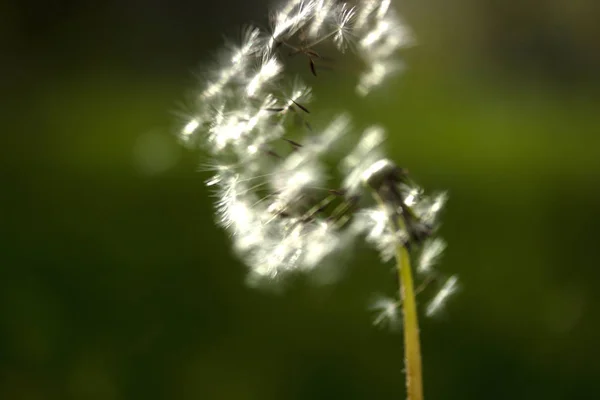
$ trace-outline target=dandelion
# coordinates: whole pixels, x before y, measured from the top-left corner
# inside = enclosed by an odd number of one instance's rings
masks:
[[[397,51],[414,43],[411,32],[392,7],[390,0],[341,1],[337,0],[290,0],[271,14],[269,30],[251,26],[244,29],[240,44],[228,43],[204,78],[197,100],[178,134],[183,144],[203,149],[210,161],[206,169],[214,175],[205,182],[214,193],[216,222],[230,234],[235,253],[249,266],[249,283],[278,281],[293,273],[306,273],[321,268],[357,241],[363,239],[378,251],[383,263],[396,259],[400,290],[398,297],[379,297],[370,307],[376,312],[374,325],[398,326],[401,321],[404,330],[408,397],[412,400],[422,400],[421,362],[414,280],[439,281],[440,274],[433,268],[445,248],[445,242],[435,237],[439,214],[448,198],[444,192],[430,197],[410,177],[409,172],[387,158],[383,147],[386,135],[384,127],[376,124],[359,129],[353,126],[351,116],[343,112],[328,116],[328,121],[314,107],[315,91],[322,80],[321,65],[329,56],[350,51],[362,68],[355,81],[355,91],[360,96],[366,96],[402,67]],[[439,310],[458,286],[453,275],[424,310],[429,315]],[[303,78],[295,75],[290,66],[308,61]],[[417,258],[416,273],[413,277],[411,257]]]

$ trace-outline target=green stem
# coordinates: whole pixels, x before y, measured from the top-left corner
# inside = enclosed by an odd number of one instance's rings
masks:
[[[396,251],[396,259],[399,276],[400,294],[402,302],[404,323],[405,358],[407,397],[408,400],[423,400],[422,366],[419,333],[418,320],[410,259],[408,251],[404,245],[398,244]]]
[[[423,400],[422,365],[419,334],[418,317],[416,305],[411,263],[408,250],[404,244],[400,242],[396,245],[396,261],[398,270],[400,298],[403,310],[403,324],[405,348],[405,362],[407,397],[408,400]],[[402,218],[398,217],[394,222],[390,217],[390,228],[393,232],[397,231],[399,227],[405,228],[405,224]],[[374,190],[373,195],[378,204],[384,209],[390,210],[378,192]]]

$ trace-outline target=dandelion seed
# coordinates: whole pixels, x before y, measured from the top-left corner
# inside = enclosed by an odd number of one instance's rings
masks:
[[[315,16],[312,20],[309,31],[309,37],[313,38],[317,37],[319,33],[322,33],[322,29],[324,24],[329,17],[330,19],[330,13],[335,4],[335,1],[327,0],[319,0],[315,2],[315,9],[318,10],[315,14]]]
[[[418,198],[420,194],[420,192],[419,188],[409,188],[409,190],[407,194],[406,194],[404,198],[404,202],[407,206],[411,207],[417,204]]]
[[[270,58],[264,62],[257,74],[254,76],[248,85],[246,90],[247,96],[254,97],[264,84],[276,76],[281,72],[282,68],[281,64],[277,60],[276,58]]]
[[[377,161],[382,159],[382,155],[379,148],[382,144],[385,138],[384,130],[377,126],[372,126],[365,131],[355,147],[343,160],[341,164],[341,169],[346,175],[343,186],[351,194],[357,193],[363,183],[364,177],[370,173],[368,169],[375,165]]]
[[[182,131],[183,136],[188,136],[194,133],[196,130],[200,125],[199,121],[196,119],[192,119],[191,121],[186,124]]]
[[[390,28],[390,24],[386,21],[380,21],[373,30],[368,33],[360,42],[361,48],[367,48],[374,45],[378,41],[381,39]]]
[[[375,317],[372,325],[394,329],[398,327],[400,323],[399,312],[399,301],[395,299],[387,297],[378,297],[369,308],[376,313]]]
[[[382,1],[376,0],[364,0],[361,7],[358,10],[355,25],[356,29],[361,30],[365,29],[373,12],[378,8]]]
[[[353,230],[357,232],[362,232],[366,233],[366,241],[375,247],[379,254],[382,261],[387,262],[394,258],[396,249],[398,245],[405,242],[408,238],[407,232],[401,229],[393,230],[390,229],[390,212],[379,205],[378,207],[360,210],[355,217],[353,225]]]
[[[431,268],[438,260],[446,247],[446,242],[439,238],[435,238],[424,243],[418,263],[417,271],[422,274],[427,274],[431,273]]]
[[[231,58],[232,65],[236,65],[245,61],[248,57],[257,52],[260,51],[260,40],[259,40],[261,33],[259,29],[255,27],[249,26],[244,30],[243,35],[242,45],[238,48],[234,47],[233,54]]]
[[[456,276],[451,276],[441,288],[438,293],[428,305],[426,311],[426,315],[430,316],[440,311],[443,307],[450,296],[455,293],[458,288],[458,280]]]
[[[348,44],[354,36],[352,32],[352,27],[353,21],[355,17],[355,8],[351,7],[344,3],[340,7],[336,20],[335,25],[335,34],[333,39],[335,44],[340,51],[343,52],[345,51]]]
[[[447,193],[444,192],[437,195],[432,198],[426,197],[416,204],[414,208],[416,213],[423,222],[431,225],[435,224],[437,218],[440,212],[443,208],[447,201],[448,197]]]
[[[391,3],[391,0],[382,0],[379,5],[378,11],[377,12],[377,16],[379,19],[384,18],[388,11]]]
[[[284,35],[291,36],[296,33],[311,16],[311,14],[315,8],[315,1],[306,2],[302,0],[291,0],[280,12],[276,14],[273,32],[272,36],[272,40],[269,44],[269,48],[272,48],[276,41]],[[294,16],[292,14],[295,8],[297,12]]]
[[[373,88],[380,85],[386,77],[400,69],[400,67],[392,62],[376,61],[371,64],[370,69],[361,75],[359,82],[356,88],[357,93],[362,96],[366,96]]]

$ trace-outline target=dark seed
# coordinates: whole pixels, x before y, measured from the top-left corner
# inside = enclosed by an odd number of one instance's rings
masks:
[[[337,196],[344,196],[346,192],[346,190],[344,189],[331,189],[330,188],[329,193],[333,194]]]
[[[317,75],[315,65],[313,60],[311,59],[313,58],[309,58],[309,62],[311,71],[314,76],[316,77]]]
[[[293,146],[299,148],[303,147],[302,146],[302,145],[290,139],[285,138],[281,138],[284,140],[289,143]]]
[[[294,104],[302,110],[307,113],[311,113],[310,112],[307,108],[293,100],[294,99],[290,99]]]
[[[272,150],[266,150],[266,154],[267,154],[275,158],[279,159],[283,159],[283,157],[282,157],[278,154]]]

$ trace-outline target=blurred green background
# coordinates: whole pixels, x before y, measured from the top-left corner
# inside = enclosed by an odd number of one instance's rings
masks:
[[[150,0],[69,1],[0,3],[1,167],[0,317],[0,399],[399,399],[404,397],[402,335],[373,328],[366,304],[374,292],[394,292],[394,277],[371,250],[359,248],[336,285],[317,286],[302,278],[290,281],[281,293],[252,290],[244,285],[245,267],[231,253],[227,234],[214,226],[212,199],[202,183],[208,175],[197,171],[200,155],[180,147],[172,134],[180,122],[174,113],[198,85],[194,75],[221,46],[224,36],[237,37],[238,27],[249,21],[265,22],[268,6],[262,1],[222,0],[218,2]],[[377,122],[389,129],[389,155],[407,168],[427,189],[447,189],[451,195],[440,232],[450,244],[439,269],[460,275],[462,288],[439,317],[421,320],[426,399],[598,399],[600,368],[597,339],[600,335],[598,241],[600,211],[600,3],[596,0],[559,0],[508,2],[493,0],[425,0],[397,4],[419,39],[419,46],[404,52],[408,70],[369,98],[348,100],[353,78],[341,73],[320,73],[318,101],[352,110],[357,125]]]

